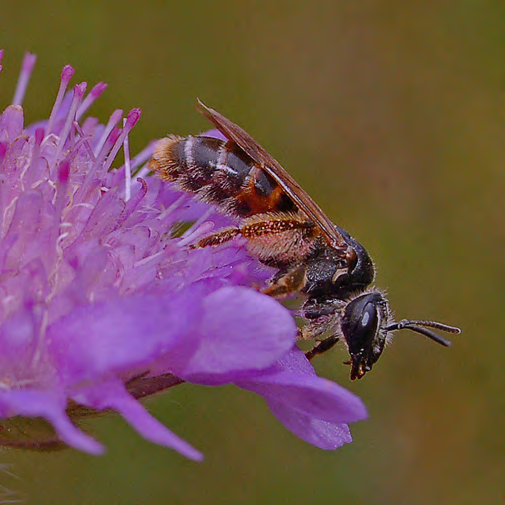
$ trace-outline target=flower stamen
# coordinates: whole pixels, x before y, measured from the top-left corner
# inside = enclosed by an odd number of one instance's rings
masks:
[[[128,133],[125,137],[123,145],[125,161],[124,165],[125,169],[124,176],[125,174],[125,201],[129,200],[131,196],[131,184],[132,180],[131,175],[132,175],[131,170],[130,159],[129,142],[129,138]],[[123,119],[123,126],[125,130],[126,128],[127,118]]]
[[[57,114],[60,108],[67,89],[69,83],[74,74],[74,69],[70,65],[66,65],[62,70],[61,74],[59,90],[50,115],[46,128],[46,136],[53,132],[52,131],[53,124]]]
[[[199,238],[209,234],[214,228],[214,223],[210,221],[206,221],[197,225],[196,223],[191,226],[183,235],[177,244],[180,248],[182,248],[192,243],[196,242]]]
[[[139,108],[134,108],[129,112],[125,123],[123,128],[103,166],[101,169],[101,173],[108,171],[117,154],[119,150],[123,144],[125,139],[128,134],[138,121],[140,119],[141,111]]]
[[[75,148],[74,151],[77,152],[81,144],[83,144],[88,152],[90,159],[94,161],[95,160],[95,156],[93,152],[92,148],[89,142],[88,137],[84,132],[82,128],[76,120],[73,124],[75,129],[78,133],[81,138],[77,143]]]
[[[67,139],[73,124],[75,117],[76,111],[81,100],[83,96],[87,86],[87,82],[83,82],[74,86],[74,94],[68,115],[58,141],[56,150],[52,160],[50,164],[50,172],[53,169],[62,152]]]
[[[103,132],[94,149],[94,154],[98,157],[101,153],[101,151],[107,140],[111,132],[114,128],[121,118],[123,114],[123,109],[116,109],[111,115],[105,127]]]
[[[12,105],[21,105],[34,67],[36,60],[36,55],[31,53],[27,52],[24,57],[19,78],[18,81],[13,100]]]
[[[104,92],[107,87],[107,84],[103,82],[98,82],[92,89],[87,96],[83,101],[79,107],[76,114],[76,120],[78,121],[100,95]]]

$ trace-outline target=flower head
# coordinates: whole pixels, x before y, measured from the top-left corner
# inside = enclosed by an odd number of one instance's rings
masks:
[[[217,248],[194,249],[187,247],[215,227],[226,225],[228,219],[148,174],[144,165],[152,153],[152,145],[130,160],[127,137],[141,115],[134,108],[121,123],[122,111],[115,111],[105,125],[84,114],[106,87],[100,82],[86,95],[86,82],[66,91],[74,72],[69,65],[63,69],[58,93],[49,119],[26,127],[21,103],[35,61],[33,55],[26,56],[13,104],[0,115],[0,414],[4,430],[0,429],[0,444],[32,447],[58,441],[91,453],[100,453],[103,447],[74,424],[82,417],[104,409],[117,411],[145,438],[172,448],[190,458],[201,459],[201,454],[153,418],[138,400],[184,381],[208,385],[231,383],[263,395],[274,414],[294,433],[315,445],[329,450],[351,440],[346,423],[366,417],[361,400],[337,385],[317,376],[303,354],[294,348],[297,328],[289,312],[278,302],[256,291],[272,273],[247,254],[240,239]],[[57,437],[40,436],[40,428],[21,438],[12,434],[13,423],[35,418],[50,423]],[[124,166],[112,168],[120,148],[126,153]]]

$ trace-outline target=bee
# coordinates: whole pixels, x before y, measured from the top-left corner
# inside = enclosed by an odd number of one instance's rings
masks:
[[[419,333],[444,346],[449,346],[450,342],[436,334],[433,329],[453,333],[461,332],[457,328],[433,321],[409,320],[394,321],[385,295],[371,286],[374,279],[374,265],[366,249],[346,231],[331,221],[314,201],[281,165],[244,130],[221,114],[198,101],[197,109],[205,117],[224,135],[227,141],[205,136],[170,136],[160,140],[149,163],[149,168],[163,180],[172,182],[180,189],[194,194],[203,201],[217,206],[223,213],[239,219],[239,224],[222,229],[198,241],[192,248],[218,246],[238,236],[246,237],[249,253],[276,270],[263,293],[279,299],[299,295],[306,298],[298,314],[306,323],[299,331],[299,339],[315,340],[317,344],[305,355],[310,359],[330,349],[341,339],[348,347],[351,380],[360,379],[373,368],[394,331],[406,329]]]

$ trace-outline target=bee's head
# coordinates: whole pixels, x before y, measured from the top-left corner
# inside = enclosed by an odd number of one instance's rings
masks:
[[[341,329],[347,343],[350,355],[351,372],[350,376],[351,380],[360,379],[370,370],[380,357],[391,332],[403,329],[409,329],[425,336],[444,346],[449,346],[451,343],[427,328],[433,328],[452,333],[460,333],[460,329],[432,321],[404,320],[397,322],[391,322],[389,306],[383,295],[378,291],[362,293],[350,301],[344,309],[341,325]]]

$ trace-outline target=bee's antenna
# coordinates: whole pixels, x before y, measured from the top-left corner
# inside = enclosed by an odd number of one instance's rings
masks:
[[[427,328],[433,328],[450,333],[458,334],[462,332],[459,328],[446,325],[445,324],[433,321],[407,320],[405,319],[398,322],[392,323],[385,328],[386,331],[393,331],[405,329],[408,329],[423,335],[444,346],[448,347],[452,344],[450,341],[443,338]]]

